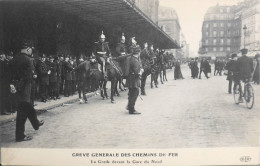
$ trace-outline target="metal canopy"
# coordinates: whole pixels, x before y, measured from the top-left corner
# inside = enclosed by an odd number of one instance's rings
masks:
[[[147,40],[153,38],[148,35],[154,35],[154,42],[157,42],[157,45],[165,49],[176,48],[180,48],[180,47],[176,40],[173,39],[168,35],[139,9],[135,6],[131,0],[42,0],[43,4],[58,10],[78,16],[81,19],[86,22],[91,22],[96,24],[109,26],[113,26],[117,25],[118,26],[129,27],[133,28],[133,31],[137,31],[139,32],[143,30],[142,34]],[[147,37],[144,33],[148,30],[151,31],[147,33]]]

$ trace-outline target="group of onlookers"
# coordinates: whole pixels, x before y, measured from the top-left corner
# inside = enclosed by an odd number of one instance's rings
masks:
[[[232,54],[231,58],[227,63],[225,67],[225,68],[228,72],[227,73],[227,80],[229,81],[228,90],[228,91],[231,95],[232,91],[232,84],[238,84],[241,90],[241,86],[240,81],[244,81],[245,83],[245,79],[251,81],[256,84],[259,84],[260,80],[260,69],[259,65],[260,61],[260,54],[256,54],[254,58],[254,59],[248,57],[247,54],[248,49],[242,49],[242,55],[239,59],[237,55],[238,54]]]
[[[70,56],[62,56],[64,55],[57,56],[51,55],[47,56],[43,53],[40,53],[36,56],[33,54],[29,57],[33,65],[31,81],[31,101],[34,105],[34,100],[38,100],[42,102],[46,102],[48,100],[55,100],[60,99],[62,94],[66,97],[73,95],[77,89],[77,81],[78,79],[76,73],[73,69],[76,68],[78,63],[84,61],[82,55],[78,60],[78,61]],[[17,106],[16,97],[10,91],[10,87],[12,74],[10,62],[12,62],[13,57],[16,56],[13,52],[4,53],[2,50],[0,53],[0,104],[1,115],[8,115],[15,112]]]
[[[199,65],[199,61],[198,57],[194,58],[191,58],[191,60],[188,64],[189,67],[191,71],[191,76],[193,79],[197,78],[201,79],[201,77],[202,71],[207,79],[210,78],[208,74],[211,73],[211,69],[210,60],[205,58],[202,58],[201,62],[200,63],[200,68]]]

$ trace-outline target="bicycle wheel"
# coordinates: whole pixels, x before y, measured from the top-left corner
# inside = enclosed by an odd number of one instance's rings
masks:
[[[239,90],[239,85],[235,85],[233,91],[233,93],[235,104],[239,104],[240,91]]]
[[[252,85],[248,84],[247,86],[245,95],[246,105],[248,109],[252,109],[254,104],[254,93]]]

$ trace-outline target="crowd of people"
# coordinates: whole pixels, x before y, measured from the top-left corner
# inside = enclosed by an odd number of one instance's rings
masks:
[[[191,77],[194,79],[199,78],[197,79],[201,79],[201,78],[202,71],[207,79],[210,78],[208,74],[212,73],[211,72],[211,70],[210,59],[202,58],[202,59],[200,63],[200,68],[199,65],[199,61],[198,57],[194,58],[191,58],[191,60],[188,64],[189,67],[191,71]]]
[[[260,70],[259,64],[260,62],[260,55],[258,54],[255,55],[254,59],[248,57],[247,54],[248,50],[246,49],[242,49],[241,52],[242,52],[242,56],[238,58],[237,54],[232,54],[231,58],[226,64],[225,68],[227,71],[227,80],[229,81],[228,88],[228,92],[230,95],[234,91],[236,86],[239,86],[240,94],[240,99],[239,97],[240,102],[243,102],[242,97],[242,90],[241,81],[246,82],[251,82],[251,81],[256,84],[259,84],[260,80],[259,74]],[[232,85],[233,83],[233,87],[232,89]]]
[[[42,102],[45,102],[49,100],[55,100],[60,99],[62,94],[66,97],[74,95],[77,89],[77,83],[78,79],[75,70],[74,70],[80,62],[84,61],[83,57],[82,55],[79,59],[73,58],[69,55],[65,56],[64,55],[56,56],[51,55],[47,56],[43,53],[40,53],[37,58],[33,54],[29,56],[30,60],[33,65],[31,81],[32,85],[31,94],[31,101],[34,105],[34,100],[38,100]],[[14,66],[12,66],[12,60],[15,55],[12,52],[8,53],[0,52],[0,64],[1,72],[0,70],[1,82],[1,115],[7,115],[17,111],[17,105],[15,97],[10,91],[9,85],[11,84],[13,72],[18,72],[16,71],[11,71]]]

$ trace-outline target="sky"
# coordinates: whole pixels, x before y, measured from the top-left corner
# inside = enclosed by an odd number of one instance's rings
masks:
[[[174,8],[177,13],[179,18],[179,22],[183,33],[186,39],[186,41],[190,46],[190,52],[194,52],[196,57],[199,47],[199,43],[201,39],[201,30],[204,17],[205,13],[206,13],[208,8],[212,6],[216,6],[216,4],[223,5],[234,5],[243,0],[160,0],[160,6],[170,7]]]

